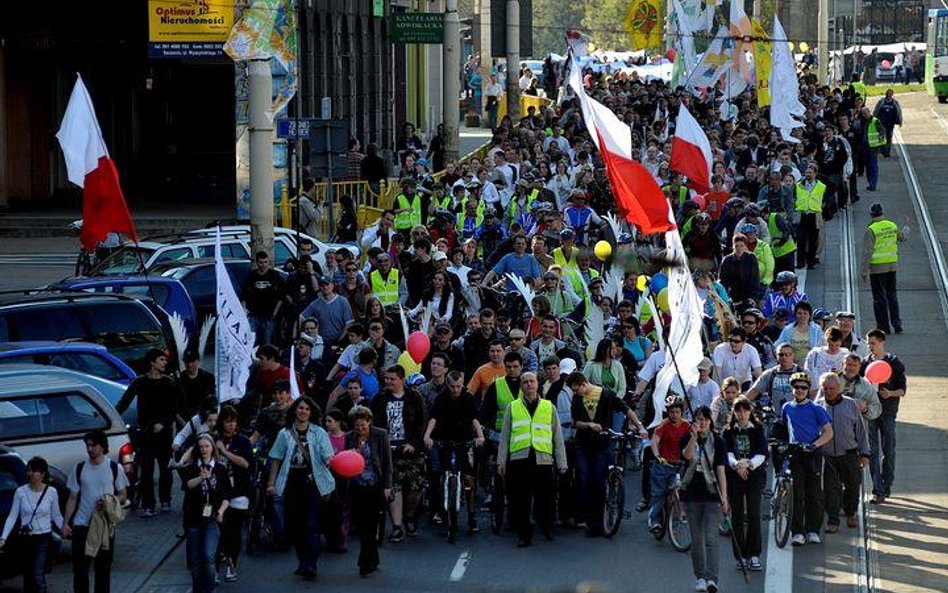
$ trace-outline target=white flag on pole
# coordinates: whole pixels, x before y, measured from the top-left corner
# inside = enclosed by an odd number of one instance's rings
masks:
[[[215,244],[215,265],[217,292],[216,303],[218,321],[216,327],[217,354],[215,366],[217,376],[218,400],[221,402],[243,398],[253,359],[254,334],[242,305],[235,292],[221,254],[220,231],[218,226]]]
[[[295,364],[295,345],[291,346],[290,355],[290,367],[289,372],[290,376],[289,379],[291,399],[294,401],[300,397],[300,391],[297,379]]]
[[[806,109],[799,100],[799,89],[794,60],[788,44],[785,40],[786,36],[779,20],[775,15],[773,28],[772,59],[772,67],[770,75],[770,90],[771,94],[770,121],[771,125],[780,129],[784,139],[788,139],[790,131],[795,128],[803,127],[802,118]]]

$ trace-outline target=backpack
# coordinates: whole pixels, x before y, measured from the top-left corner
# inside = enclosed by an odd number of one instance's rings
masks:
[[[85,460],[78,463],[76,467],[76,481],[79,488],[76,501],[76,510],[78,510],[81,500],[81,477],[85,463]],[[112,479],[113,493],[115,492],[115,483],[117,480],[119,470],[119,466],[117,462],[110,459],[109,462],[113,480]],[[75,516],[75,512],[74,514],[70,521],[74,520]]]

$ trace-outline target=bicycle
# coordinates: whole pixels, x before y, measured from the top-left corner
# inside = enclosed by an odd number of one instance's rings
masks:
[[[266,491],[269,465],[266,455],[267,449],[265,439],[261,439],[254,448],[254,472],[250,497],[248,531],[246,546],[246,552],[248,556],[253,556],[262,544],[265,534],[273,544],[276,532],[272,523],[272,518],[268,509],[269,503]]]
[[[790,469],[790,462],[793,456],[800,452],[807,451],[807,447],[798,443],[788,443],[772,439],[769,443],[782,458],[780,469],[775,476],[775,484],[770,502],[770,518],[774,523],[775,542],[779,548],[784,548],[790,536],[793,509],[793,481]]]
[[[667,533],[669,540],[676,551],[684,553],[689,551],[692,543],[689,523],[684,503],[680,500],[681,478],[680,471],[676,471],[675,477],[671,486],[667,489],[662,510],[662,518],[660,524],[660,529],[655,531],[653,535],[657,541],[661,541]]]
[[[460,455],[470,456],[470,450],[474,445],[474,441],[441,441],[436,444],[440,447],[442,458],[442,474],[441,509],[445,511],[444,519],[449,543],[454,543],[459,528],[458,521],[459,512],[462,505],[462,491],[464,494],[464,500],[470,512],[473,508],[473,491],[463,485],[463,478],[461,470]]]
[[[497,472],[496,451],[488,455],[487,465],[487,482],[485,490],[488,492],[489,502],[486,506],[490,516],[491,531],[495,534],[502,534],[504,526],[504,517],[506,509],[504,479]]]
[[[619,530],[622,520],[632,517],[630,512],[626,511],[625,504],[624,472],[626,468],[627,446],[630,441],[638,440],[638,436],[632,433],[612,431],[611,429],[603,432],[609,435],[614,443],[615,451],[613,461],[609,466],[606,479],[605,500],[605,506],[603,516],[603,530],[605,537],[612,538]]]

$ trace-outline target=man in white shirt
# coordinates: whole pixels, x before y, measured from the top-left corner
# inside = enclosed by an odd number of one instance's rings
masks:
[[[518,85],[521,92],[525,91],[530,88],[533,78],[533,74],[530,68],[525,68],[523,74],[519,80]]]
[[[741,383],[742,391],[749,388],[752,380],[760,376],[762,372],[762,364],[756,348],[746,346],[747,333],[740,327],[731,330],[727,343],[722,343],[715,348],[712,357],[715,369],[715,376],[719,382],[728,377],[733,377]]]

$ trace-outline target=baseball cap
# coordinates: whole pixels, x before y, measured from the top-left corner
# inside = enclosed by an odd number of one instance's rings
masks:
[[[713,367],[713,362],[708,358],[706,357],[701,360],[697,366],[698,370],[703,370],[710,371]]]
[[[838,319],[845,318],[855,320],[857,316],[853,312],[849,311],[837,311],[834,318]]]
[[[440,261],[448,259],[445,253],[439,250],[435,250],[433,254],[432,255],[432,259],[435,261]]]
[[[315,346],[315,339],[307,334],[303,333],[298,336],[298,342],[304,342],[311,346]]]
[[[445,322],[439,322],[435,324],[435,331],[438,333],[446,333],[452,331],[451,325]]]
[[[882,203],[877,202],[870,205],[870,212],[871,216],[879,216],[883,214],[884,211]]]
[[[332,284],[332,279],[327,276],[320,276],[318,280],[318,284],[321,285],[319,286]]]

